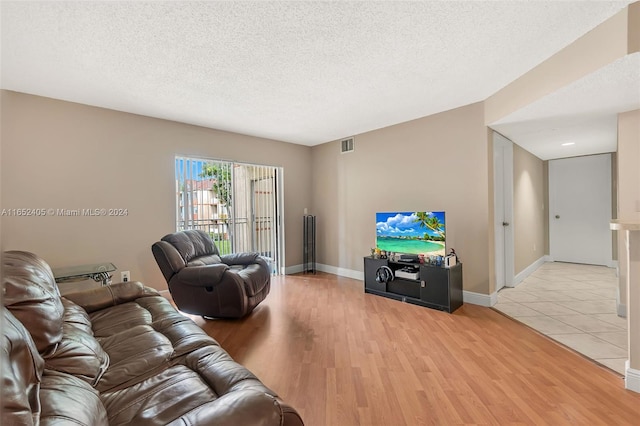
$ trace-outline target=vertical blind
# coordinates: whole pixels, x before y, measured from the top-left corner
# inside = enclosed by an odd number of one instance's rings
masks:
[[[282,270],[283,263],[283,248],[284,240],[281,229],[281,192],[279,188],[283,169],[276,167],[188,157],[176,157],[176,230],[200,229],[211,235],[222,254],[237,252],[257,252],[270,260],[274,274]]]

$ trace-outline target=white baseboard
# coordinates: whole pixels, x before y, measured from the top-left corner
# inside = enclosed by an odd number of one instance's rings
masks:
[[[299,265],[294,265],[289,267],[285,267],[283,272],[286,275],[294,274],[303,272],[303,265],[301,264],[297,264]]]
[[[627,314],[627,309],[625,304],[623,304],[617,303],[616,309],[617,313],[618,316],[622,318],[626,318]]]
[[[605,265],[601,265],[607,267],[617,269],[618,267],[618,261],[616,260],[609,260]],[[555,259],[550,255],[546,255],[544,256],[545,262],[555,262]],[[582,263],[580,262],[572,262],[575,263]]]
[[[529,276],[533,273],[548,260],[549,256],[543,256],[538,259],[522,271],[515,275],[513,282],[513,287],[515,287],[522,282]]]
[[[463,290],[463,302],[476,305],[487,307],[491,307],[497,303],[497,292],[495,292],[490,295],[482,294]]]
[[[640,393],[640,370],[630,368],[630,363],[628,359],[625,364],[625,388],[635,392]]]
[[[337,267],[318,263],[315,270],[336,275],[363,281],[364,279],[364,272],[342,268]],[[304,271],[303,265],[300,264],[284,268],[284,274],[286,275],[300,273]]]
[[[318,271],[329,273],[340,276],[354,279],[364,281],[364,271],[359,271],[336,267],[334,266],[322,264],[317,264],[316,266]]]

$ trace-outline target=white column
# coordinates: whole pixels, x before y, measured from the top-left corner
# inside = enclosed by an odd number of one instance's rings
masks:
[[[619,231],[619,238],[625,238],[626,242],[626,249],[624,253],[619,253],[619,256],[625,256],[627,263],[626,285],[627,295],[627,319],[628,359],[626,363],[625,380],[625,388],[640,393],[640,220],[636,221],[630,221],[614,220],[611,224],[611,229]]]

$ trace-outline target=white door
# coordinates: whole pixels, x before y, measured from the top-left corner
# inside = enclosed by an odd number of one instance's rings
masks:
[[[494,165],[494,213],[495,247],[496,285],[496,291],[506,286],[513,287],[514,268],[513,229],[512,225],[513,217],[513,143],[498,133],[494,132],[493,137]]]
[[[549,226],[550,256],[555,261],[611,266],[612,261],[612,238],[609,226],[612,215],[611,180],[611,154],[596,155],[570,158],[549,161]]]

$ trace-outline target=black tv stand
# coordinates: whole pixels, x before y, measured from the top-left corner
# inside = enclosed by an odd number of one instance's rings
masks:
[[[463,304],[462,289],[462,264],[459,263],[450,268],[411,262],[394,261],[390,259],[377,259],[370,256],[364,258],[365,284],[364,292],[376,295],[452,313]],[[387,283],[376,282],[376,272],[380,266],[388,266],[394,273],[407,266],[413,266],[419,268],[419,274],[418,279],[412,279],[396,277]]]

